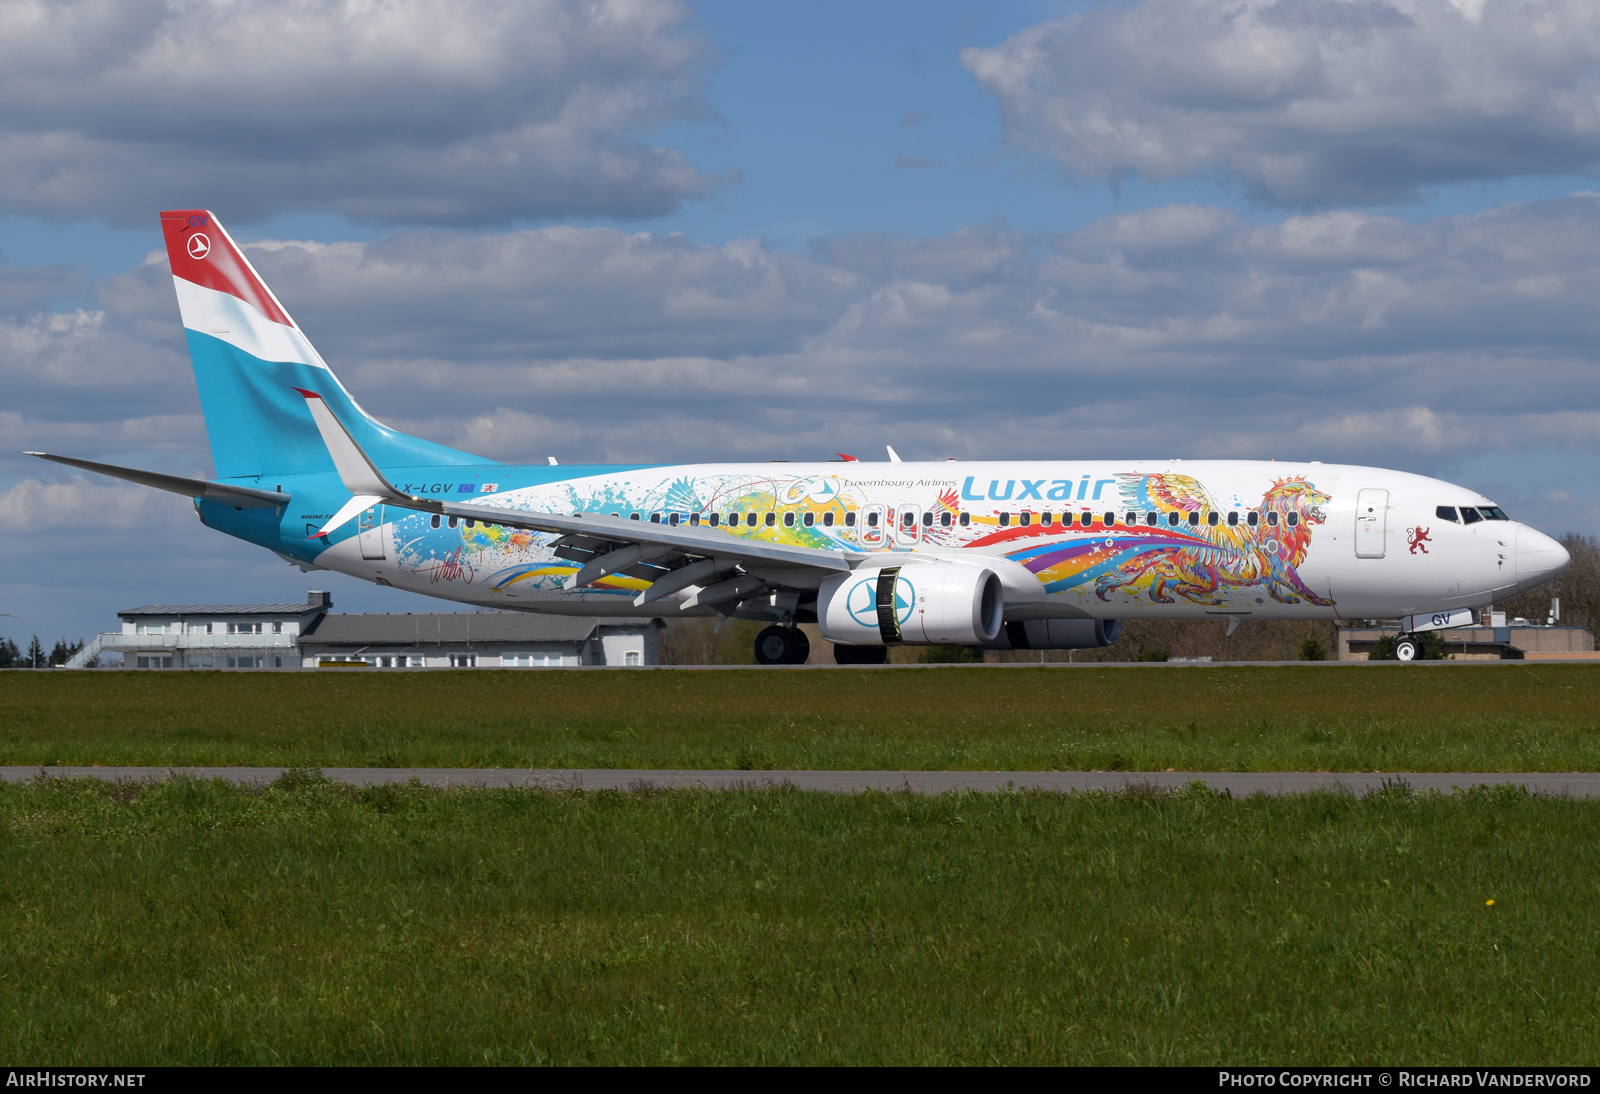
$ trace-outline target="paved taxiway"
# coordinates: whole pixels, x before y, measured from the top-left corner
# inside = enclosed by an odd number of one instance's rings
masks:
[[[417,782],[432,787],[517,787],[546,789],[629,790],[698,787],[717,790],[780,787],[822,792],[903,791],[928,794],[955,791],[1117,791],[1133,785],[1175,789],[1195,781],[1236,796],[1336,791],[1365,795],[1401,781],[1414,789],[1444,792],[1477,786],[1517,785],[1533,793],[1588,799],[1600,798],[1600,773],[1366,772],[1362,773],[1268,772],[1242,773],[1194,772],[990,772],[968,771],[850,771],[582,769],[326,768],[320,770],[331,781],[360,786]],[[288,769],[264,767],[60,767],[0,767],[0,781],[17,782],[43,777],[139,781],[162,780],[178,775],[260,786],[278,780]]]

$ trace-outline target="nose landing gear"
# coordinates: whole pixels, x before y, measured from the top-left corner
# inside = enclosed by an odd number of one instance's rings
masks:
[[[788,664],[805,664],[810,656],[809,638],[796,627],[773,625],[765,628],[757,635],[754,645],[756,661],[763,665]]]

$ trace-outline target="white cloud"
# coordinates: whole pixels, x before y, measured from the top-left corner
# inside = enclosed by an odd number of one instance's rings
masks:
[[[665,122],[706,114],[697,87],[711,54],[706,42],[686,30],[687,8],[673,0],[341,0],[142,0],[2,0],[0,15],[0,206],[13,213],[96,217],[145,224],[157,209],[223,204],[234,221],[252,220],[283,209],[330,211],[392,223],[483,224],[546,217],[659,215],[730,180],[701,173],[677,152],[639,139]]]
[[[1600,163],[1600,8],[1583,0],[1144,0],[1130,5],[1110,4],[1029,28],[991,49],[965,49],[962,62],[1002,108],[1007,139],[1014,148],[1048,156],[1073,177],[1112,181],[1131,176],[1157,180],[1220,174],[1238,180],[1255,199],[1283,205],[1385,204],[1413,198],[1420,187],[1462,180],[1593,172]]]

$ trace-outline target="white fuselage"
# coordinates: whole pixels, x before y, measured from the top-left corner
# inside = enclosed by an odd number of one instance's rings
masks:
[[[1004,582],[1006,619],[1384,618],[1486,605],[1559,574],[1569,559],[1559,544],[1534,528],[1503,518],[1490,500],[1467,488],[1413,474],[1358,466],[1234,461],[1098,461],[709,464],[618,470],[584,468],[577,477],[552,481],[549,468],[505,469],[478,505],[547,513],[604,513],[720,529],[731,537],[888,556],[902,562],[926,555],[984,560]],[[389,506],[364,527],[318,555],[317,565],[396,587],[479,605],[570,614],[629,614],[646,578],[620,573],[581,591],[562,588],[578,565],[553,553],[554,536],[493,526],[457,524]],[[816,589],[815,576],[756,570],[776,586]],[[640,609],[644,615],[676,610],[665,599]]]

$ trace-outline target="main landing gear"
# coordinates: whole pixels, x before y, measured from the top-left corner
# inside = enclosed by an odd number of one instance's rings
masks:
[[[810,657],[810,646],[808,637],[796,627],[773,625],[762,630],[756,637],[754,646],[756,660],[763,665],[788,664],[805,664]]]
[[[1415,634],[1402,634],[1397,637],[1394,646],[1395,659],[1402,662],[1408,662],[1416,660],[1421,656],[1422,648],[1420,640]]]

